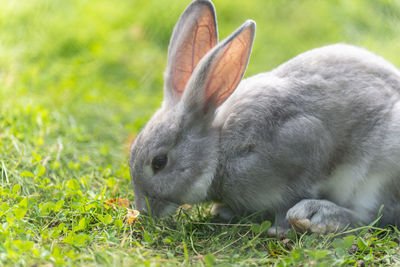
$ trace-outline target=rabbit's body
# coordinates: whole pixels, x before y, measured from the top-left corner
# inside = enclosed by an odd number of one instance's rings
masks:
[[[353,46],[338,44],[315,49],[302,54],[268,73],[256,75],[242,81],[234,92],[217,111],[217,116],[213,125],[221,129],[220,160],[219,172],[215,180],[218,190],[212,191],[216,199],[226,204],[238,214],[265,210],[274,213],[282,213],[286,215],[287,210],[303,199],[325,199],[356,212],[361,220],[368,222],[377,216],[380,205],[386,203],[393,207],[390,198],[400,200],[398,190],[400,183],[400,106],[399,98],[400,86],[400,72],[389,63],[369,52]],[[394,222],[389,214],[385,214],[384,221]],[[396,214],[400,215],[400,207]]]
[[[139,135],[132,147],[130,164],[137,209],[158,217],[168,214],[184,203],[198,203],[204,201],[217,201],[215,213],[226,219],[254,212],[261,212],[263,217],[275,221],[278,234],[286,232],[290,224],[298,230],[323,233],[337,230],[356,222],[369,223],[378,215],[379,208],[384,205],[382,222],[396,224],[400,215],[400,125],[400,72],[385,60],[363,49],[343,44],[327,46],[309,51],[298,56],[270,72],[257,75],[241,81],[250,55],[256,24],[249,20],[230,36],[217,44],[218,38],[214,7],[208,0],[194,0],[183,13],[174,29],[169,47],[164,89],[164,103]]]

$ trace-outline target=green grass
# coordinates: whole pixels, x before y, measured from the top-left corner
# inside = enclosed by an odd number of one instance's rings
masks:
[[[145,266],[185,265],[190,264],[201,266],[222,265],[261,265],[265,264],[288,265],[391,265],[400,260],[399,242],[400,232],[395,228],[364,227],[349,233],[323,236],[290,234],[284,241],[268,238],[265,233],[270,223],[252,224],[247,218],[235,225],[218,225],[210,222],[209,205],[198,205],[161,220],[154,220],[143,215],[131,225],[124,224],[125,208],[112,209],[104,204],[105,200],[117,197],[133,200],[127,161],[129,144],[150,116],[160,105],[162,97],[162,76],[170,34],[179,14],[190,1],[88,0],[0,0],[0,265],[126,265],[141,264]],[[400,3],[388,0],[372,1],[355,0],[311,1],[295,1],[283,0],[269,1],[215,0],[221,37],[225,37],[246,19],[251,18],[257,21],[257,34],[247,76],[271,69],[303,51],[329,43],[346,42],[366,47],[400,66]]]

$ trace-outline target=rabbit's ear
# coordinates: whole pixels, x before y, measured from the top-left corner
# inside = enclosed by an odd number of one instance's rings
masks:
[[[183,101],[186,107],[190,110],[201,110],[205,113],[212,114],[218,106],[222,104],[231,94],[235,90],[242,78],[246,69],[250,55],[255,34],[255,21],[248,20],[232,34],[215,47],[202,59],[191,78],[188,84],[188,89],[185,93]]]
[[[196,66],[202,57],[217,44],[218,40],[217,25],[215,11],[213,4],[207,0],[195,0],[188,6],[180,17],[174,29],[172,34],[168,51],[167,66],[165,73],[164,100],[167,105],[175,104],[180,100],[186,85],[192,74]]]

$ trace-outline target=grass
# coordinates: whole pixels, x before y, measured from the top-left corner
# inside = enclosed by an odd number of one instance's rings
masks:
[[[105,204],[106,200],[118,197],[133,200],[128,167],[129,144],[150,116],[160,105],[162,97],[162,76],[170,34],[179,15],[189,1],[123,0],[118,1],[0,0],[0,264],[29,266],[72,265],[118,265],[171,266],[192,264],[197,266],[228,265],[257,265],[274,264],[279,266],[352,265],[393,265],[400,260],[399,242],[400,231],[393,227],[381,229],[370,226],[345,233],[322,236],[290,234],[285,240],[269,239],[265,233],[270,223],[254,224],[247,217],[238,224],[214,224],[210,222],[209,204],[198,205],[161,220],[156,220],[143,216],[130,225],[125,222],[126,208],[111,208]],[[285,0],[265,1],[215,0],[221,37],[225,37],[249,17],[257,21],[257,34],[247,76],[271,69],[303,51],[329,43],[346,42],[362,46],[374,51],[400,67],[400,34],[400,6],[396,1],[382,0],[289,1]]]

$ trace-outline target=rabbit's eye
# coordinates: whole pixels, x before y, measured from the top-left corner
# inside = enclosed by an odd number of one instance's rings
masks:
[[[167,160],[167,155],[163,154],[164,155],[159,155],[154,157],[151,163],[153,171],[156,172],[161,170],[166,166],[168,159]]]

